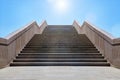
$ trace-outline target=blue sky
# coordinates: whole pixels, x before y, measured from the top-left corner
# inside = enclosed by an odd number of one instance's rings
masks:
[[[75,19],[77,20],[82,24],[84,20],[88,20],[89,21],[93,24],[102,29],[110,33],[114,36],[116,37],[120,37],[120,0],[61,0],[66,2],[64,3],[66,4],[62,4],[63,7],[58,6],[60,0],[0,0],[0,37],[3,37],[16,30],[20,28],[30,22],[35,20],[39,25],[43,20],[47,20],[48,24],[63,24],[67,25],[68,24],[72,24]]]

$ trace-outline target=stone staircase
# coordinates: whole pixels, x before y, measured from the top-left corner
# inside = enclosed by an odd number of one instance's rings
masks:
[[[86,36],[87,35],[81,34],[78,35],[78,34],[74,28],[74,26],[68,25],[51,25],[47,26],[42,34],[38,34],[34,35],[34,36],[24,48],[16,57],[10,65],[11,66],[110,66],[110,65],[104,57],[96,48]]]

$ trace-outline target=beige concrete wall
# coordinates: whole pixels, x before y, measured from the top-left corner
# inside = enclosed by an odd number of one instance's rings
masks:
[[[82,34],[81,31],[82,33],[80,26],[80,25],[76,20],[75,22],[74,20],[73,25],[77,31],[79,33],[77,34]]]
[[[45,21],[43,21],[40,26],[36,24],[38,23],[34,22],[33,22],[18,30],[12,33],[6,37],[4,38],[0,38],[0,68],[7,66],[15,57],[24,47],[30,40],[35,34],[42,34],[42,33],[44,29],[47,25],[47,22]]]
[[[96,27],[90,23],[86,21],[83,23],[84,24],[80,26],[78,22],[76,21],[74,21],[73,25],[73,27],[74,25],[77,30],[79,34],[86,34],[86,35],[96,47],[105,57],[111,64],[112,65],[115,67],[116,67],[120,68],[120,41],[119,37],[118,39],[116,39],[108,33],[103,30],[100,29]]]
[[[0,38],[0,68],[3,67],[4,64],[7,64],[7,44],[6,46],[7,40],[5,39]]]

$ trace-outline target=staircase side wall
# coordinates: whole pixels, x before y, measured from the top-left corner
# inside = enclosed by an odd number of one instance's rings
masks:
[[[80,31],[77,33],[82,34],[86,34],[86,35],[95,46],[105,57],[111,64],[111,65],[115,67],[120,68],[120,41],[119,37],[118,39],[116,39],[113,37],[108,33],[96,27],[90,23],[88,22],[84,22],[82,26],[81,27],[77,21],[74,21],[73,26],[78,27],[75,29],[79,29],[76,31]]]
[[[7,40],[2,38],[0,38],[0,68],[1,68],[6,65],[4,64],[7,64],[7,57],[8,53],[7,55],[8,50],[7,52],[7,45],[6,47]]]
[[[47,25],[46,21],[44,21],[39,27],[36,22],[33,22],[18,30],[10,34],[10,35],[3,39],[4,38],[0,38],[0,68],[7,66],[16,56],[19,52],[20,54],[20,52],[24,47],[31,39],[34,35],[35,34],[42,34],[42,32]]]

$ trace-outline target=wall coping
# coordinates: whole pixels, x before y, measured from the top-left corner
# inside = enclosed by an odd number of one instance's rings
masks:
[[[0,45],[4,45],[7,46],[8,45],[15,40],[20,36],[23,34],[31,28],[33,27],[31,26],[37,26],[39,28],[40,27],[45,23],[47,23],[45,19],[39,26],[36,21],[33,21],[29,23],[21,28],[11,33],[4,38],[0,38]]]
[[[112,36],[112,35],[105,31],[97,27],[88,21],[84,21],[82,25],[80,25],[78,21],[74,20],[73,24],[76,23],[77,23],[77,24],[81,29],[86,26],[89,27],[89,28],[100,36],[102,37],[112,45],[114,46],[115,45],[120,45],[120,38],[116,38]]]

